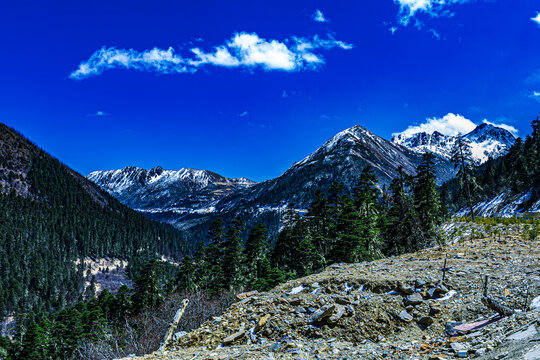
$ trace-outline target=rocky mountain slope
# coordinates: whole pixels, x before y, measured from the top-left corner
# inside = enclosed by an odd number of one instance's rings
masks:
[[[463,137],[470,141],[473,159],[476,164],[484,163],[489,157],[496,158],[506,154],[516,139],[508,130],[485,123],[479,125],[472,131]],[[420,132],[411,136],[403,134],[395,134],[392,139],[392,142],[399,144],[419,153],[432,152],[446,159],[450,159],[451,155],[451,150],[457,138],[456,136],[452,136],[444,135],[436,131],[432,133]]]
[[[137,168],[92,173],[88,177],[125,204],[137,209],[152,218],[171,223],[180,228],[202,237],[210,221],[218,216],[226,219],[242,212],[249,225],[259,221],[270,227],[273,234],[277,231],[281,214],[287,204],[294,203],[297,208],[305,209],[312,200],[316,189],[328,190],[332,183],[336,181],[343,183],[349,191],[353,188],[363,168],[370,164],[375,170],[381,184],[389,184],[396,175],[400,166],[408,173],[413,174],[422,154],[405,147],[388,141],[358,125],[338,133],[313,153],[295,164],[279,177],[259,183],[254,183],[244,179],[227,179],[215,174],[201,170],[191,170],[190,177],[182,177],[182,174],[190,173],[185,169],[176,172],[163,170],[159,168],[148,171]],[[454,170],[448,159],[438,156],[436,162],[438,179],[441,183],[453,176]]]
[[[98,171],[90,173],[87,178],[95,183],[126,205],[141,211],[161,211],[166,210],[181,214],[191,212],[211,212],[216,203],[224,197],[239,190],[248,188],[256,182],[244,178],[230,179],[209,171],[184,168],[177,171],[165,170],[159,167],[148,170],[136,167],[127,167],[121,170],[103,171]]]
[[[538,359],[540,355],[540,239],[530,239],[522,225],[484,225],[455,223],[447,225],[449,245],[377,261],[354,264],[334,264],[321,273],[285,283],[266,293],[247,293],[238,295],[238,300],[224,314],[204,323],[200,328],[189,333],[179,332],[163,353],[156,353],[134,359],[270,359],[439,359],[477,357],[483,359]],[[510,309],[510,313],[502,317],[482,303],[485,275],[489,275],[486,296]]]

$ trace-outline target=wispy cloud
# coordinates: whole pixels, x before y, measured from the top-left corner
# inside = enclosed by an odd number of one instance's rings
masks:
[[[321,10],[317,9],[316,10],[313,15],[312,18],[314,21],[323,23],[328,21],[324,15]]]
[[[427,118],[425,122],[419,125],[409,126],[405,131],[398,133],[394,133],[393,136],[401,135],[405,137],[409,137],[415,134],[423,132],[430,134],[438,132],[444,135],[453,136],[460,134],[466,134],[474,130],[477,126],[477,124],[461,115],[452,113],[450,113],[440,118]],[[496,124],[485,119],[482,122],[508,130],[515,135],[519,132],[515,127],[502,123]]]
[[[71,79],[81,79],[101,74],[108,69],[130,69],[139,71],[154,72],[160,74],[183,73],[194,73],[201,67],[209,65],[230,68],[260,68],[267,71],[285,71],[318,70],[325,62],[324,57],[319,53],[323,50],[329,50],[335,48],[347,50],[351,49],[353,45],[337,40],[331,35],[322,38],[317,35],[310,38],[300,37],[293,37],[282,42],[277,40],[268,40],[261,38],[255,33],[242,32],[234,34],[232,38],[224,44],[214,47],[212,51],[206,52],[198,48],[192,48],[189,57],[185,57],[178,53],[171,47],[164,49],[155,48],[141,52],[131,49],[103,48],[93,53],[88,60],[82,62],[77,69],[70,74]]]
[[[513,126],[506,124],[503,123],[499,124],[492,122],[491,122],[484,118],[483,123],[491,125],[497,127],[502,128],[508,131],[514,135],[517,135],[519,131]]]
[[[87,116],[98,117],[102,117],[107,115],[108,114],[102,111],[97,111],[94,113],[92,113]]]
[[[536,100],[536,101],[540,102],[540,92],[536,91],[534,91],[528,96],[531,98]]]
[[[244,117],[248,115],[249,114],[248,111],[245,111],[237,115],[240,117]]]
[[[453,14],[449,9],[452,5],[466,3],[473,0],[394,0],[395,3],[399,5],[398,23],[406,27],[416,15],[422,13],[431,17],[450,16]],[[422,23],[420,20],[416,19],[415,24],[416,27],[421,27]]]
[[[540,25],[540,12],[537,12],[537,15],[534,17],[530,19]]]

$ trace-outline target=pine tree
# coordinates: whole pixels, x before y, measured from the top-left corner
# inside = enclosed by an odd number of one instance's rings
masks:
[[[209,243],[208,244],[205,251],[205,260],[208,268],[207,281],[207,287],[211,293],[219,290],[225,280],[225,275],[222,267],[224,252],[224,231],[222,219],[215,219],[209,227],[207,238]]]
[[[144,267],[139,277],[135,281],[135,292],[132,298],[133,302],[133,308],[135,313],[139,313],[146,309],[155,307],[160,304],[163,298],[163,290],[159,278],[159,274],[161,265],[157,259],[151,259]]]
[[[472,200],[470,188],[470,181],[469,177],[470,167],[472,163],[472,153],[470,145],[467,138],[466,140],[461,134],[458,134],[456,141],[453,146],[451,152],[451,160],[455,168],[459,169],[457,175],[460,180],[460,183],[462,187],[464,186],[466,190],[468,205],[471,217],[474,219],[474,212],[472,204]]]
[[[540,119],[538,116],[532,123],[532,145],[527,157],[529,160],[530,165],[531,175],[532,184],[534,192],[534,198],[539,200],[540,196]]]
[[[242,269],[243,259],[241,234],[244,230],[244,223],[238,215],[231,223],[225,235],[225,239],[223,255],[223,260],[221,267],[225,276],[223,286],[225,289],[230,290],[240,287],[244,279],[244,274],[242,274]]]
[[[309,235],[312,243],[315,249],[317,258],[314,265],[317,267],[322,267],[327,261],[326,257],[328,256],[333,245],[331,239],[334,225],[332,217],[333,213],[332,212],[327,198],[323,191],[318,188],[315,192],[315,200],[311,203],[305,216],[304,215],[306,235]]]
[[[361,221],[360,225],[361,229],[362,244],[363,248],[362,250],[368,257],[363,259],[375,259],[381,256],[380,246],[381,246],[380,232],[381,208],[378,198],[380,191],[377,186],[377,178],[372,167],[368,165],[363,170],[360,176],[357,184],[353,190],[355,206]]]
[[[365,223],[358,213],[354,201],[349,197],[344,198],[344,205],[335,225],[336,238],[333,251],[330,258],[332,262],[341,262],[350,263],[359,261],[359,260],[368,258],[368,253],[365,247],[364,235],[365,227]]]
[[[200,274],[197,274],[197,268],[195,263],[192,257],[187,255],[181,260],[180,264],[176,279],[176,282],[178,289],[185,290],[193,291],[197,290],[198,286],[197,277]]]
[[[47,353],[48,341],[49,341],[43,329],[34,321],[32,321],[24,335],[20,357],[21,359],[34,360],[40,360],[49,358]]]
[[[434,155],[429,152],[422,154],[421,162],[416,169],[417,174],[415,178],[414,195],[415,210],[418,215],[423,231],[427,239],[431,239],[435,237],[435,232],[437,225],[442,221],[440,198],[439,191],[436,182],[434,163]]]
[[[407,190],[408,186],[408,180],[401,166],[398,170],[398,177],[393,180],[390,187],[392,195],[392,205],[386,215],[384,226],[384,236],[386,248],[386,253],[390,255],[398,255],[403,253],[415,251],[422,248],[426,245],[422,232],[419,219],[415,211],[413,200]]]
[[[253,288],[256,284],[259,278],[264,277],[259,271],[263,270],[262,262],[264,261],[269,248],[268,239],[268,230],[263,224],[259,223],[251,229],[246,242],[244,252],[244,262],[245,260],[244,268],[246,275],[246,281],[248,285]]]

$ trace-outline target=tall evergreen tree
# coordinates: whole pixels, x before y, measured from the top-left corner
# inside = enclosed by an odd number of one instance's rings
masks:
[[[429,152],[422,154],[421,162],[416,169],[417,174],[415,179],[414,192],[414,199],[416,214],[417,212],[424,233],[426,238],[431,239],[435,237],[435,232],[437,225],[442,221],[441,211],[440,196],[436,181],[434,163],[434,155]]]
[[[162,285],[160,282],[159,274],[161,266],[160,262],[156,259],[151,259],[144,267],[139,277],[135,281],[135,288],[136,292],[133,296],[133,308],[135,313],[138,313],[148,308],[155,307],[160,304],[163,299],[163,290]]]
[[[398,177],[393,180],[390,187],[392,195],[392,205],[386,215],[383,235],[385,240],[386,249],[386,253],[392,255],[398,255],[407,252],[417,251],[425,246],[425,241],[419,219],[416,213],[413,200],[407,190],[409,187],[407,177],[404,173],[402,166],[398,170]]]
[[[458,134],[456,141],[453,146],[451,150],[451,160],[454,165],[454,168],[458,169],[457,175],[460,180],[461,186],[465,188],[467,196],[469,211],[470,211],[470,215],[474,220],[474,212],[472,204],[472,199],[471,195],[469,174],[470,172],[470,167],[472,163],[472,153],[470,145],[468,139],[464,138],[461,134]]]
[[[263,263],[266,259],[266,255],[269,247],[268,238],[268,230],[263,224],[259,223],[255,227],[251,229],[246,242],[244,252],[244,258],[245,264],[244,266],[246,274],[246,281],[248,285],[253,288],[256,284],[259,278],[265,277],[267,275],[260,272],[265,270]]]
[[[238,215],[231,223],[225,235],[225,240],[223,254],[223,261],[221,265],[224,275],[224,280],[223,287],[229,290],[240,287],[242,283],[244,276],[242,272],[243,257],[242,248],[242,241],[241,234],[244,230],[244,223]]]
[[[337,219],[335,227],[336,238],[330,259],[333,262],[341,262],[352,263],[369,258],[364,236],[366,231],[366,224],[360,216],[353,200],[348,196],[344,198],[344,205]]]
[[[381,206],[378,199],[380,192],[377,186],[377,178],[372,167],[368,165],[363,170],[360,176],[357,184],[353,190],[354,200],[360,221],[361,233],[363,250],[368,254],[368,258],[373,259],[381,257],[380,246],[381,248],[380,229]]]

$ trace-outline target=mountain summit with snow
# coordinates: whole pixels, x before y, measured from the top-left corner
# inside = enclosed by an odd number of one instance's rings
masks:
[[[96,171],[89,174],[87,178],[95,183],[125,204],[137,210],[144,211],[161,211],[165,210],[179,212],[205,211],[222,198],[235,191],[245,189],[256,183],[246,178],[227,178],[211,171],[186,168],[178,170],[165,170],[161,167],[157,167],[147,170],[137,167],[127,167],[119,170],[101,171]]]
[[[515,136],[509,131],[501,127],[498,127],[488,123],[482,123],[473,130],[462,137],[469,140],[472,152],[473,161],[477,164],[482,164],[490,158],[496,158],[507,153],[516,140]],[[458,136],[445,135],[437,131],[431,133],[425,132],[418,132],[411,135],[404,133],[393,134],[392,142],[408,148],[413,151],[420,153],[430,152],[448,159],[451,157],[451,150],[458,137]]]
[[[133,167],[110,171],[98,171],[90,174],[88,178],[125,204],[138,210],[152,219],[164,221],[186,231],[194,238],[203,238],[211,221],[218,217],[225,221],[241,214],[248,227],[253,226],[258,222],[264,223],[275,237],[279,228],[282,213],[289,204],[295,204],[296,209],[306,209],[313,200],[317,189],[327,192],[335,181],[343,183],[347,192],[352,191],[363,169],[368,165],[372,166],[381,186],[388,185],[398,174],[400,166],[406,174],[414,174],[417,166],[421,160],[421,154],[408,148],[382,138],[359,125],[341,131],[332,137],[310,155],[295,163],[280,176],[276,178],[257,183],[244,179],[228,179],[209,171],[188,169],[170,171],[157,168],[149,170]],[[435,166],[439,184],[453,177],[455,172],[451,163],[445,157],[435,156]]]

